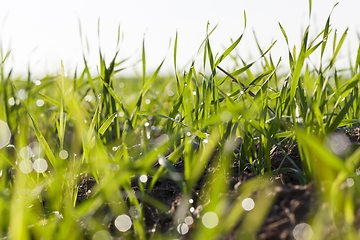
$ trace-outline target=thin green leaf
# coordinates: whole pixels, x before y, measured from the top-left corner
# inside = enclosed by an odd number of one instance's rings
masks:
[[[102,125],[98,131],[100,135],[103,135],[104,133],[108,128],[112,122],[117,116],[117,113],[116,112],[112,114]]]

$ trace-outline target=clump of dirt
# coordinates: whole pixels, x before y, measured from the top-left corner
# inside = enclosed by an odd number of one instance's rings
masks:
[[[256,238],[263,240],[279,239],[284,240],[289,239],[293,239],[293,230],[297,224],[307,222],[312,215],[314,209],[318,208],[318,202],[315,189],[318,187],[312,182],[302,185],[297,175],[292,171],[281,173],[268,180],[280,183],[275,189],[277,195],[272,207],[257,234]],[[144,210],[144,220],[146,227],[149,236],[155,232],[159,232],[163,234],[168,234],[176,232],[177,222],[175,222],[173,217],[182,200],[183,194],[181,189],[178,183],[169,178],[160,178],[149,192],[149,196],[165,205],[170,210],[164,213],[147,203],[143,203]],[[283,150],[277,149],[271,154],[271,163],[272,171],[282,168],[295,168],[294,163],[302,172],[303,168],[298,149],[297,143],[289,142],[282,146]],[[236,189],[249,179],[256,175],[247,169],[241,172],[235,159],[228,177],[227,182],[229,189],[228,195],[236,198],[238,193]],[[212,186],[208,177],[216,171],[220,164],[213,159],[212,163],[208,165],[197,185],[192,191],[193,206],[196,209],[206,196],[203,191],[206,186]],[[91,197],[91,189],[95,182],[94,178],[86,178],[80,181],[77,200],[78,204],[90,197]],[[349,131],[345,132],[351,143],[356,149],[360,144],[360,127]],[[180,174],[184,174],[184,161],[181,159],[173,165]],[[131,187],[134,193],[140,195],[140,190],[137,179],[133,179]],[[222,236],[221,239],[236,239],[235,230],[227,236]],[[116,233],[114,218],[109,226],[110,233]],[[182,239],[191,239],[192,227],[186,235],[182,236]],[[148,181],[145,188],[147,192],[152,176],[148,176]],[[105,210],[104,215],[107,214]]]

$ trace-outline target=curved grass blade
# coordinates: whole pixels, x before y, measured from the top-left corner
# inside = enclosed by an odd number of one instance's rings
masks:
[[[117,116],[117,112],[116,112],[112,114],[102,125],[98,131],[99,134],[102,135],[103,135],[108,128],[112,122]]]
[[[354,94],[346,104],[341,110],[335,118],[334,121],[330,124],[329,125],[331,118],[330,116],[328,123],[325,127],[325,129],[326,133],[330,133],[336,130],[336,129],[339,125],[343,119],[346,114],[347,114],[350,107],[353,103],[355,99],[358,95],[358,92],[355,92]],[[336,104],[332,113],[331,116],[333,115],[335,110],[336,110],[338,104]],[[340,101],[336,102],[339,103]]]

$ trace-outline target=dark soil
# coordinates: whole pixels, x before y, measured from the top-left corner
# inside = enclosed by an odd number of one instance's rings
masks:
[[[303,185],[295,173],[291,171],[276,175],[264,181],[278,182],[278,186],[274,190],[276,194],[276,199],[273,205],[256,236],[253,238],[262,240],[279,239],[294,239],[292,234],[293,230],[297,224],[307,222],[313,215],[314,210],[318,207],[318,197],[315,190],[317,188],[316,184],[311,181]],[[144,219],[149,239],[155,232],[161,235],[175,233],[178,223],[173,219],[174,215],[182,200],[183,194],[178,184],[174,181],[167,177],[159,179],[149,193],[151,197],[161,202],[171,210],[163,213],[148,203],[144,203]],[[198,184],[193,190],[192,198],[195,202],[191,205],[196,209],[192,216],[195,220],[197,216],[196,212],[201,210],[201,203],[206,202],[206,193],[204,193],[205,186],[212,185],[208,177],[216,171],[219,164],[212,162],[205,170],[203,175]],[[249,179],[255,176],[249,169],[239,172],[236,156],[231,167],[232,171],[227,180],[229,188],[228,196],[236,198],[238,194],[236,189]],[[89,177],[82,180],[79,185],[77,202],[79,203],[91,197],[91,189],[96,183],[94,179]],[[272,168],[272,172],[280,167],[285,168],[294,167],[292,163],[286,159],[284,154],[281,150],[277,150],[271,154]],[[303,168],[298,149],[296,143],[289,142],[282,147],[297,166],[301,169]],[[346,132],[341,130],[350,140],[354,149],[360,146],[360,127]],[[179,173],[184,173],[184,164],[182,158],[173,165]],[[114,218],[108,226],[110,233],[116,236],[120,236],[115,227]],[[132,181],[132,189],[135,194],[140,194],[140,189],[138,185],[138,179]],[[221,239],[237,239],[236,234],[236,228],[235,230],[227,236],[221,236]],[[180,239],[192,239],[193,227],[190,227],[190,231]],[[105,206],[102,211],[103,217],[110,212],[110,208]],[[147,189],[152,177],[148,175]],[[235,226],[240,227],[240,222]],[[126,235],[131,237],[131,232]]]

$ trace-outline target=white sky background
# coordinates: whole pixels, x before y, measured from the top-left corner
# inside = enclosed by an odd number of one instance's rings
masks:
[[[142,42],[145,35],[145,45],[148,74],[152,74],[165,56],[167,56],[161,73],[165,75],[173,72],[173,47],[176,31],[178,32],[178,70],[188,70],[191,62],[206,34],[206,25],[209,20],[211,29],[217,24],[217,28],[210,39],[214,54],[223,52],[231,43],[231,38],[236,39],[244,30],[244,9],[247,16],[247,26],[243,39],[237,47],[237,52],[248,62],[255,60],[259,57],[252,31],[255,31],[261,46],[265,50],[270,46],[273,40],[278,40],[271,53],[275,63],[281,55],[283,64],[288,65],[287,47],[277,22],[280,22],[287,33],[291,48],[295,44],[299,50],[303,32],[310,22],[310,41],[324,28],[327,18],[336,2],[340,2],[333,12],[331,19],[332,27],[338,29],[338,41],[347,27],[349,27],[349,33],[339,58],[344,60],[347,67],[349,51],[355,59],[359,42],[360,22],[358,12],[360,8],[360,0],[313,0],[311,22],[308,17],[308,1],[278,0],[255,0],[219,1],[207,0],[195,1],[149,0],[117,1],[67,0],[60,1],[48,0],[19,0],[5,1],[1,0],[0,17],[0,36],[3,52],[11,51],[10,57],[6,63],[6,69],[12,68],[15,75],[26,73],[29,65],[32,73],[39,76],[59,73],[61,59],[67,72],[72,75],[76,67],[83,69],[82,53],[84,49],[91,68],[94,72],[99,62],[97,24],[100,17],[100,45],[108,64],[116,52],[117,30],[119,24],[123,38],[118,60],[131,57],[123,66],[129,68],[122,75],[132,75],[136,72],[141,73],[141,62],[134,69],[133,65],[141,59]],[[90,52],[86,50],[85,36],[89,40]],[[79,19],[82,26],[82,40],[79,33]],[[226,61],[220,65],[227,68],[230,61]],[[197,60],[198,66],[201,66],[202,54]],[[327,47],[327,52],[331,52],[332,45]]]

